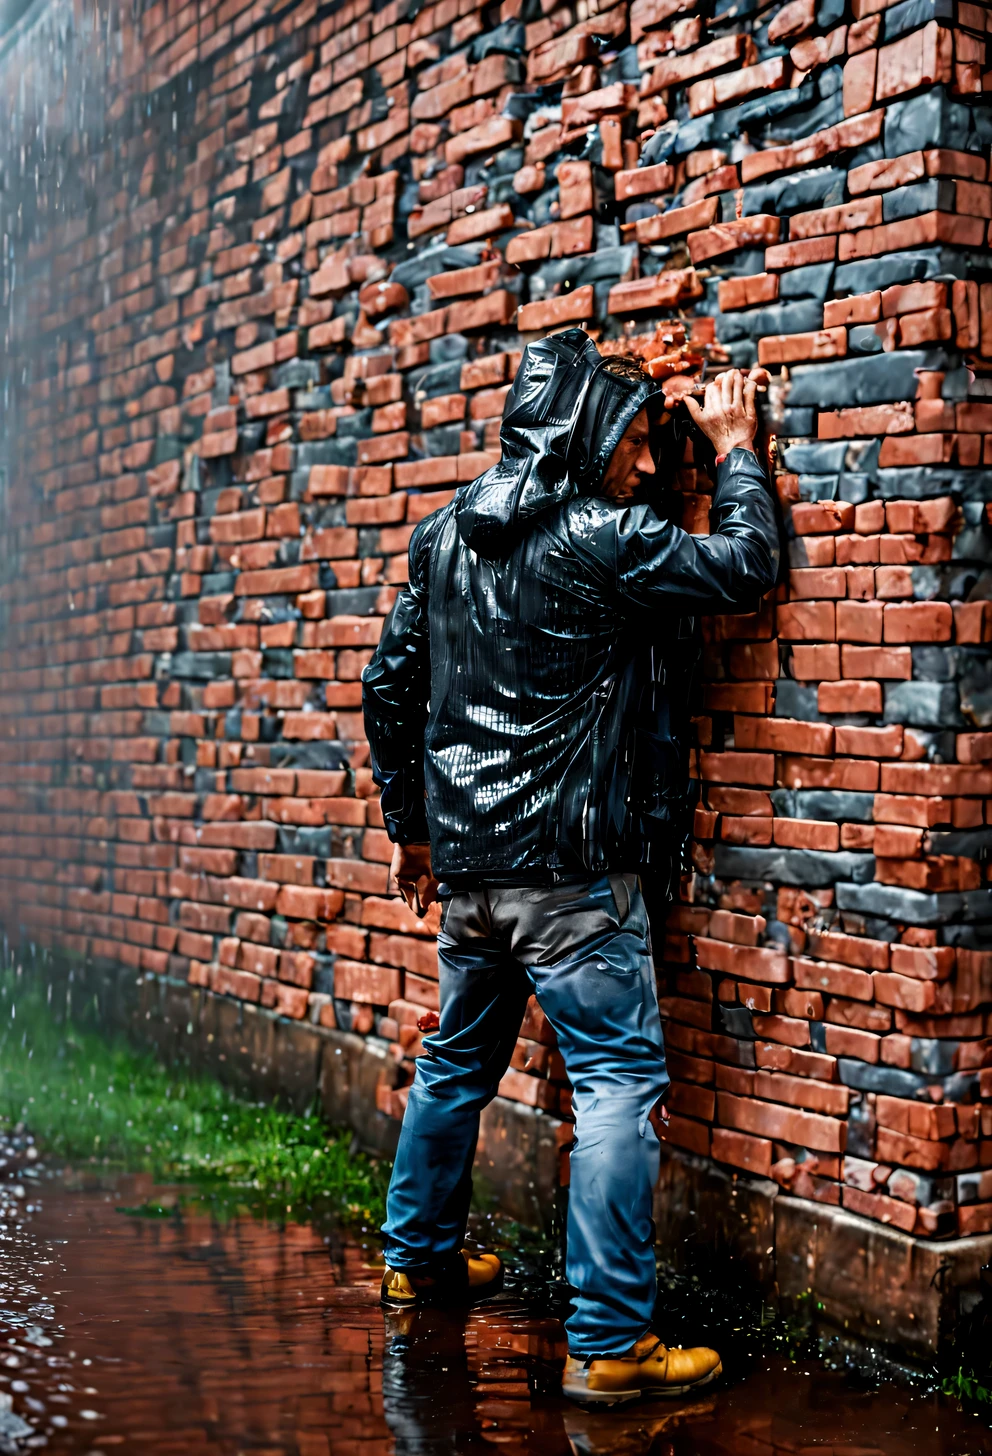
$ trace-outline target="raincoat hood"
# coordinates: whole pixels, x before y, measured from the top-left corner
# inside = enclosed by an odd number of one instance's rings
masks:
[[[480,555],[490,559],[505,554],[536,517],[577,494],[594,494],[599,490],[615,449],[633,418],[645,405],[659,413],[664,406],[663,392],[634,359],[601,355],[585,331],[574,328],[527,346],[507,399],[500,431],[501,460],[460,492],[456,501],[456,523],[463,542]]]

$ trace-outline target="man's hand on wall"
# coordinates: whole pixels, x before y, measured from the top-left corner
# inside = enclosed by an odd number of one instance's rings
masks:
[[[396,844],[391,865],[391,873],[402,896],[411,910],[420,918],[424,917],[428,908],[437,900],[438,882],[432,872],[430,844],[401,845]]]
[[[733,369],[722,374],[707,384],[702,405],[690,396],[686,396],[686,405],[694,422],[712,443],[718,456],[724,456],[737,447],[753,450],[758,427],[755,396],[764,371],[752,370],[746,380],[739,370]]]

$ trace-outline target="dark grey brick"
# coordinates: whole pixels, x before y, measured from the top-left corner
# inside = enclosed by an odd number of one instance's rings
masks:
[[[820,721],[821,716],[817,704],[817,685],[803,684],[791,679],[779,679],[775,686],[775,716],[804,721]]]
[[[866,474],[854,472],[845,472],[839,478],[837,498],[851,504],[859,504],[868,499],[871,493],[871,477]]]
[[[932,178],[927,181],[896,188],[882,195],[883,221],[890,222],[912,217],[934,210],[953,211],[955,204],[955,184],[952,180]]]
[[[456,425],[440,426],[423,432],[422,438],[428,455],[434,458],[460,454],[460,448],[462,425]]]
[[[326,612],[327,617],[343,614],[348,615],[370,616],[375,614],[377,601],[380,594],[380,587],[359,587],[331,591],[327,593]]]
[[[943,21],[949,24],[954,24],[954,7],[953,0],[904,0],[884,13],[883,24],[883,39],[888,43],[935,20]]]
[[[847,1058],[839,1058],[837,1067],[839,1079],[843,1085],[865,1092],[873,1092],[903,1098],[916,1098],[925,1092],[931,1079],[918,1073],[881,1065],[874,1065]]]
[[[934,1076],[945,1076],[953,1073],[955,1057],[960,1043],[955,1040],[931,1038],[912,1038],[910,1056],[912,1069],[916,1072]]]
[[[941,255],[938,249],[921,252],[897,253],[882,257],[856,261],[839,265],[836,270],[835,290],[842,295],[846,293],[856,294],[889,287],[895,284],[924,280],[936,276],[941,270]]]
[[[745,338],[759,339],[770,335],[817,331],[823,326],[823,312],[821,304],[815,300],[804,300],[790,304],[777,304],[751,310],[721,314],[717,316],[717,335],[721,342]]]
[[[985,890],[961,893],[939,893],[921,892],[883,884],[839,883],[836,888],[837,908],[882,916],[901,924],[929,926],[945,924],[960,919],[980,920],[992,918],[992,892]]]
[[[231,673],[231,652],[204,652],[180,651],[173,654],[171,660],[171,675],[175,677],[205,680],[220,677],[229,677]]]
[[[353,466],[357,463],[358,443],[356,439],[336,438],[328,440],[298,444],[297,462],[301,471],[316,465],[330,464],[344,466]]]
[[[964,722],[959,710],[957,686],[953,683],[907,681],[885,684],[884,723],[899,723],[916,727],[962,726]]]
[[[852,888],[872,879],[874,872],[874,859],[873,855],[844,851],[833,853],[805,850],[772,848],[766,849],[740,847],[718,844],[715,850],[714,872],[721,879],[771,880],[791,885],[822,887],[842,881],[852,882]]]
[[[838,498],[839,475],[822,475],[807,474],[798,476],[799,498],[803,501],[834,500]]]
[[[469,340],[465,335],[457,333],[451,333],[429,340],[429,355],[432,364],[448,363],[467,358],[469,351]]]
[[[816,11],[816,23],[818,28],[828,30],[843,21],[845,14],[845,0],[821,0]]]
[[[971,123],[970,108],[950,101],[942,88],[934,88],[907,100],[890,103],[885,109],[884,141],[887,156],[895,157],[934,146],[967,150]]]
[[[979,500],[987,489],[987,473],[979,470],[963,471],[948,467],[921,467],[892,467],[879,470],[876,483],[879,496],[884,499],[927,499],[950,493],[967,495],[973,493]],[[885,360],[896,355],[884,355]],[[877,361],[880,368],[882,359]]]
[[[349,765],[349,745],[337,740],[298,743],[278,740],[271,745],[271,763],[275,766],[291,766],[302,769],[347,769]]]
[[[296,393],[295,400],[295,407],[301,410],[315,410],[333,407],[333,403],[329,384]]]
[[[293,648],[264,648],[262,652],[262,671],[264,676],[269,678],[288,679],[294,677],[294,665]]]
[[[925,644],[912,646],[913,679],[934,682],[954,682],[958,673],[958,653],[956,648]]]
[[[831,262],[826,263],[807,265],[786,272],[780,276],[779,287],[779,298],[784,299],[802,297],[811,297],[823,301],[830,290],[835,265]]]
[[[946,368],[946,356],[943,350],[907,350],[882,355],[876,358],[843,360],[810,366],[798,366],[792,371],[791,405],[811,405],[826,409],[880,403],[916,397],[916,371]]]
[[[214,595],[221,595],[233,591],[237,578],[238,573],[234,570],[205,573],[201,579],[201,592],[203,596]]]
[[[751,1013],[746,1007],[735,1007],[718,1005],[718,1016],[719,1028],[721,1032],[739,1039],[752,1041],[757,1038],[752,1024]]]
[[[812,408],[785,408],[782,414],[782,433],[784,437],[810,436],[814,428],[814,412]]]
[[[299,390],[319,384],[321,366],[319,360],[293,359],[285,362],[274,369],[272,375],[272,387]]]
[[[840,203],[844,200],[847,172],[841,169],[826,167],[792,174],[770,181],[744,187],[744,214],[772,213],[783,214],[811,210]]]
[[[953,555],[955,559],[986,563],[992,559],[992,540],[982,527],[966,526],[955,538],[953,546]]]
[[[826,474],[837,473],[843,468],[848,447],[847,441],[811,441],[797,443],[789,446],[784,452],[784,462],[788,470],[800,473]]]
[[[617,279],[627,272],[638,251],[637,245],[627,245],[622,247],[604,248],[593,253],[542,263],[532,280],[534,284],[539,278],[547,289],[566,281],[577,287],[603,280]]]
[[[883,344],[882,338],[874,324],[861,324],[848,329],[848,343],[849,353],[860,355],[878,354],[882,352]]]
[[[459,392],[462,363],[458,360],[431,366],[412,376],[412,389],[416,400],[431,398],[441,395]]]
[[[795,818],[844,821],[869,823],[873,821],[874,794],[849,791],[818,789],[795,790]]]
[[[967,830],[943,831],[931,831],[929,835],[930,852],[934,854],[946,854],[986,861],[992,853],[992,827]]]
[[[391,281],[400,283],[410,291],[431,276],[440,272],[472,266],[481,260],[483,249],[481,243],[451,247],[437,247],[417,253],[414,257],[398,264],[391,274]]]
[[[372,433],[372,408],[368,407],[355,410],[354,414],[337,416],[335,435],[337,439],[365,439]]]

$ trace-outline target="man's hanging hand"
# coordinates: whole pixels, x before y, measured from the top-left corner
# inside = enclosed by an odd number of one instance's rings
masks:
[[[438,882],[432,872],[430,844],[401,845],[397,844],[394,850],[390,873],[409,908],[422,920],[430,906],[437,900]]]

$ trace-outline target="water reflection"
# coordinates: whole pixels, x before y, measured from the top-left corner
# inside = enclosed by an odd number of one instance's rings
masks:
[[[22,1157],[0,1203],[0,1452],[37,1449],[101,1456],[133,1450],[147,1456],[394,1456],[480,1456],[499,1448],[512,1456],[902,1456],[992,1456],[991,1433],[938,1398],[916,1398],[894,1387],[863,1393],[818,1366],[762,1361],[744,1379],[695,1403],[646,1404],[620,1413],[586,1412],[565,1405],[554,1392],[564,1350],[558,1323],[509,1296],[472,1313],[380,1311],[374,1251],[331,1230],[238,1217],[220,1222],[209,1213],[179,1207],[156,1219],[119,1212],[148,1199],[150,1182],[130,1177],[111,1189],[27,1177]]]

